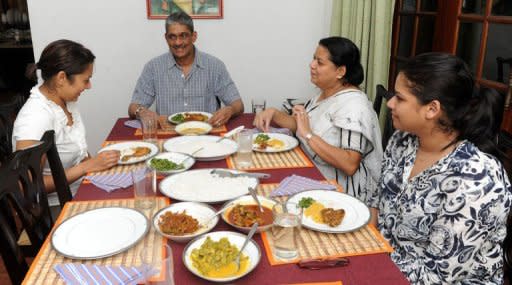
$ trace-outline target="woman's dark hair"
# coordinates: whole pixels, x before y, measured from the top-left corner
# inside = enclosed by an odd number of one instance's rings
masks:
[[[319,40],[319,45],[323,46],[329,51],[330,55],[330,59],[337,67],[344,66],[346,67],[346,73],[344,77],[344,81],[350,84],[357,86],[363,82],[364,78],[364,72],[362,66],[360,62],[360,53],[358,48],[353,42],[346,38],[340,37],[330,37]]]
[[[69,40],[57,40],[46,46],[42,53],[38,63],[28,67],[26,74],[28,78],[36,78],[36,70],[41,68],[41,75],[44,81],[48,81],[49,80],[60,71],[64,71],[67,78],[71,81],[73,81],[73,76],[81,73],[85,71],[89,64],[94,62],[95,57],[91,51],[80,44]]]
[[[438,123],[441,128],[446,131],[456,130],[460,133],[456,140],[469,140],[485,152],[501,158],[501,154],[496,145],[495,140],[500,128],[504,103],[503,97],[493,89],[476,87],[473,76],[464,61],[454,55],[442,53],[425,53],[412,58],[408,61],[400,72],[405,76],[412,93],[417,97],[420,103],[424,105],[434,100],[439,101],[444,114]]]

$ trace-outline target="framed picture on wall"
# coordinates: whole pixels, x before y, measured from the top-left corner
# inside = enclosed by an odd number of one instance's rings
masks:
[[[169,14],[174,12],[181,11],[185,12],[195,19],[221,19],[223,16],[222,0],[147,0],[147,13],[149,19],[166,19]]]

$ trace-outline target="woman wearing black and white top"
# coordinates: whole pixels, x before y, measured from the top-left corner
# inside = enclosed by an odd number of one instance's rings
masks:
[[[378,197],[377,188],[377,183],[379,179],[382,154],[381,139],[378,119],[366,94],[359,90],[358,86],[364,79],[363,69],[360,63],[360,56],[358,48],[348,39],[340,37],[331,37],[320,40],[312,61],[310,65],[311,81],[322,90],[320,94],[310,99],[304,106],[300,105],[294,107],[292,115],[270,108],[256,115],[254,122],[255,126],[267,132],[271,122],[294,131],[301,141],[301,146],[327,179],[334,179],[343,187],[345,192],[352,195],[366,203],[373,208],[377,206],[369,203]],[[372,214],[372,221],[376,218]]]

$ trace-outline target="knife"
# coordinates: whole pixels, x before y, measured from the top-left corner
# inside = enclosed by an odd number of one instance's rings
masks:
[[[222,138],[221,136],[216,142],[219,142],[224,139],[230,137],[244,129],[244,128],[243,124],[242,126],[237,127],[234,129],[224,134]]]
[[[341,258],[325,259],[305,259],[300,261],[296,264],[301,268],[315,270],[326,268],[335,267],[341,267],[346,266],[350,263],[348,259],[344,257],[339,257]]]
[[[248,177],[265,179],[271,177],[271,175],[266,173],[250,173],[248,172],[234,173],[230,171],[219,169],[214,169],[209,173],[213,174],[217,174],[220,177]]]

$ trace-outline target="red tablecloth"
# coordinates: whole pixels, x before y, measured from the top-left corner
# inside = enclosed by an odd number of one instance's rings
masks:
[[[409,284],[387,254],[377,254],[349,257],[350,264],[346,267],[317,270],[302,269],[293,264],[270,266],[260,236],[256,235],[254,239],[260,246],[262,250],[262,258],[260,263],[253,272],[234,282],[238,284],[278,284],[334,281],[341,280],[343,285],[360,284],[377,284],[381,285],[388,284],[396,285],[403,284]],[[175,266],[175,284],[209,284],[208,282],[194,275],[185,268],[182,259],[182,254],[185,244],[170,242],[173,251]],[[90,184],[82,184],[74,199],[79,200],[113,199],[122,198],[128,198],[133,196],[133,188],[121,189],[108,193]],[[261,183],[278,183],[284,178],[290,175],[295,174],[320,180],[324,179],[320,172],[314,167],[304,168],[265,170],[265,172],[270,173],[273,177],[261,181]],[[115,124],[107,140],[126,140],[141,139],[134,136],[135,129],[124,126],[125,118],[121,118]],[[243,124],[248,128],[252,128],[253,115],[249,114],[244,114],[230,121],[227,125],[228,130]],[[206,168],[227,168],[226,160],[210,162],[198,162],[194,165],[193,169]],[[234,230],[221,220],[214,230]]]

